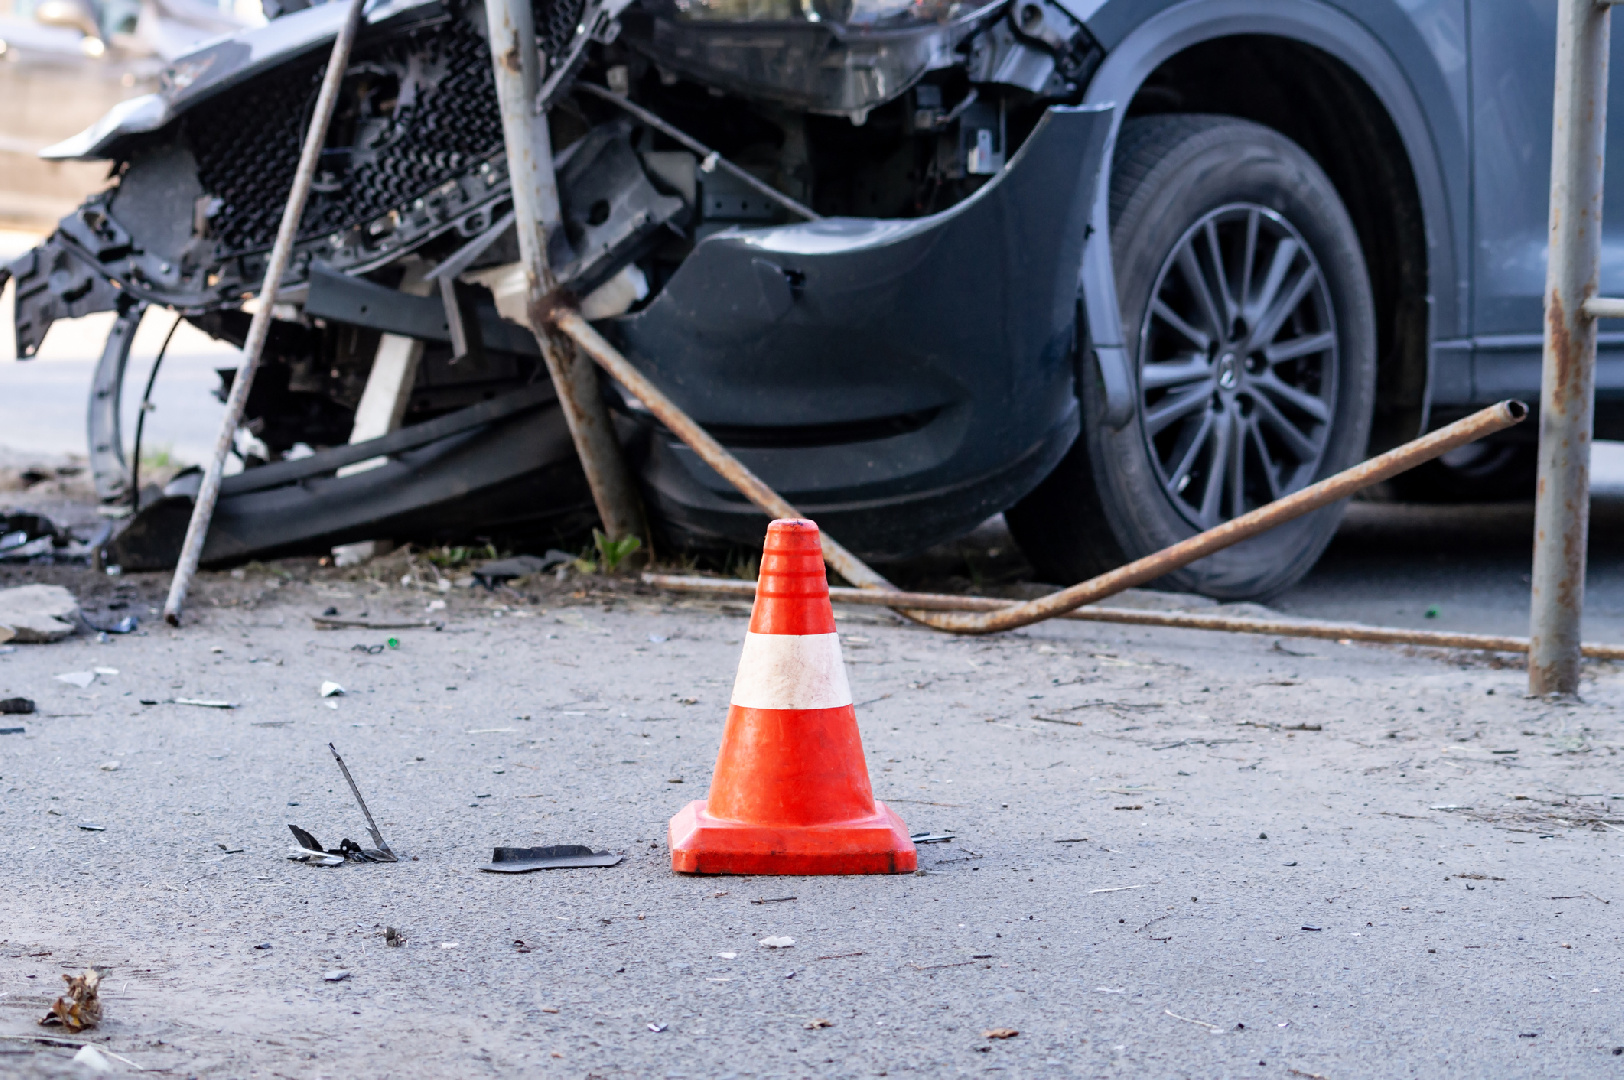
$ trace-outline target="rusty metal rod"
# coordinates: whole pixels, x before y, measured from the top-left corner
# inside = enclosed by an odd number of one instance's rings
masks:
[[[225,461],[241,421],[268,335],[281,282],[291,258],[293,247],[352,47],[362,20],[366,0],[352,0],[334,42],[269,261],[243,348],[243,362],[233,382],[212,457],[204,473],[162,615],[170,625],[178,626],[189,587],[198,567],[218,497]]]
[[[1193,613],[1086,606],[1057,616],[1069,620],[1342,641],[1526,654],[1529,644],[1526,638],[1459,632],[1418,630],[1318,621],[1276,620]],[[1007,609],[1019,602],[1000,598],[909,592],[891,596],[880,590],[831,587],[830,598],[837,603],[888,607],[903,605],[914,611],[988,612]],[[684,575],[643,573],[642,582],[667,591],[753,601],[755,582]],[[1593,659],[1624,660],[1624,645],[1591,644],[1583,645],[1584,655]]]
[[[918,619],[935,628],[960,633],[987,633],[1025,626],[1104,599],[1126,589],[1146,584],[1204,557],[1348,497],[1358,491],[1481,438],[1519,423],[1527,414],[1527,407],[1518,401],[1503,401],[1425,436],[1164,549],[1046,597],[991,612],[935,614]]]
[[[1558,0],[1556,7],[1556,49],[1541,386],[1534,546],[1531,579],[1529,693],[1536,696],[1576,694],[1579,688],[1580,633],[1585,584],[1589,510],[1589,459],[1592,446],[1597,329],[1594,315],[1585,309],[1598,290],[1602,237],[1610,24],[1610,8],[1593,0]]]
[[[654,414],[669,429],[753,504],[773,518],[799,518],[804,516],[739,462],[595,331],[579,313],[561,306],[551,314],[555,325]],[[890,590],[894,587],[826,533],[821,534],[825,562],[846,580],[861,587]]]

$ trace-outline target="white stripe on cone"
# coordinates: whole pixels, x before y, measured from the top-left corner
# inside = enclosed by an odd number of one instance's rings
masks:
[[[735,706],[763,709],[823,709],[852,705],[853,697],[846,676],[837,634],[799,635],[759,634],[747,633],[731,700]]]

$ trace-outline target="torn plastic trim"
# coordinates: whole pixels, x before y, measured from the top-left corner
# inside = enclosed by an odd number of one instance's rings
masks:
[[[39,151],[39,158],[58,161],[92,161],[113,158],[125,138],[155,132],[190,108],[232,87],[251,76],[330,43],[335,38],[346,14],[343,4],[322,4],[274,19],[263,26],[211,41],[176,59],[160,75],[161,90],[120,103],[84,131]],[[383,0],[370,5],[365,17],[368,27],[376,27],[400,17],[434,19],[446,12],[442,0]]]

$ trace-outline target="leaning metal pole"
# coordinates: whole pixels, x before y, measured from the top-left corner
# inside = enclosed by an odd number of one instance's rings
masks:
[[[164,609],[164,618],[170,625],[178,626],[190,583],[198,567],[219,492],[225,461],[242,418],[263,351],[282,279],[286,271],[351,49],[360,27],[366,0],[350,0],[347,16],[336,37],[308,129],[292,185],[243,348],[243,362],[234,379],[212,457],[204,474]]]
[[[1592,444],[1596,322],[1582,307],[1598,290],[1601,239],[1610,9],[1594,0],[1558,0],[1547,272],[1528,670],[1530,695],[1575,695],[1579,689],[1589,507],[1589,459]]]
[[[548,318],[549,306],[558,302],[556,281],[548,260],[549,240],[562,223],[547,114],[537,108],[541,60],[536,41],[530,0],[486,0],[486,14],[505,142],[520,252],[527,276],[529,320],[550,375],[604,529],[610,539],[646,535],[642,509],[601,395],[596,368],[563,336],[554,331]]]

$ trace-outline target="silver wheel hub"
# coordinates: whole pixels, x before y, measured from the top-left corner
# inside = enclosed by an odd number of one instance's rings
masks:
[[[1337,325],[1326,278],[1301,233],[1274,210],[1243,202],[1212,210],[1184,232],[1160,268],[1139,330],[1140,420],[1149,453],[1169,501],[1191,525],[1206,530],[1314,481],[1331,438],[1339,370]]]

